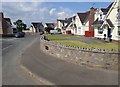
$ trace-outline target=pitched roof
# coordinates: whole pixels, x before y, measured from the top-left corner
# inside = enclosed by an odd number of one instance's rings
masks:
[[[56,20],[59,21],[63,23],[64,23],[68,22],[66,20],[58,19]]]
[[[73,17],[71,17],[67,19],[67,25],[64,27],[67,28],[69,26],[72,21],[72,18],[75,18]]]
[[[102,20],[98,20],[98,17],[93,23],[92,25],[94,25],[101,24],[99,25],[103,24],[103,21]]]
[[[56,24],[54,23],[46,23],[47,26],[54,26]]]
[[[43,28],[43,24],[40,22],[34,22],[30,23],[36,28],[36,27],[40,27],[41,25]]]
[[[106,19],[106,21],[109,25],[110,27],[114,27],[114,26],[110,19]]]
[[[11,20],[10,18],[4,18],[4,19],[12,25]]]
[[[110,10],[107,8],[101,8],[101,12],[102,10],[103,14],[108,14],[106,13]]]
[[[88,12],[81,13],[77,13],[79,17],[81,22],[82,22],[82,25],[89,17],[90,11],[86,11]]]
[[[113,2],[106,8],[110,9],[112,6],[114,2]]]

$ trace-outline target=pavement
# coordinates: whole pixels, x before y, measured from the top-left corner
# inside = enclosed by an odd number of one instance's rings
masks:
[[[0,60],[0,62],[2,59],[2,62],[1,62],[0,63],[2,67],[2,85],[39,85],[43,84],[39,82],[35,79],[30,77],[20,66],[20,58],[21,58],[20,56],[23,51],[33,42],[37,39],[35,38],[39,38],[40,35],[31,35],[25,34],[27,35],[23,38],[7,38],[3,39],[4,41],[2,42],[3,46],[1,50],[2,50],[1,56],[2,56]]]
[[[47,55],[40,50],[40,40],[38,39],[33,43],[22,53],[21,60],[21,66],[28,70],[25,71],[27,71],[34,77],[38,80],[44,83],[45,84],[50,85],[48,84],[61,85],[117,85],[118,83],[118,72],[116,71],[104,70],[100,69],[88,68],[80,66],[75,64],[69,63],[60,59]]]

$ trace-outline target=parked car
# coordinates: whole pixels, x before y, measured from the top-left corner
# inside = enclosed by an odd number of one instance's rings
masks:
[[[25,35],[25,33],[23,32],[17,32],[15,35],[16,38],[24,37]]]
[[[50,34],[58,34],[58,30],[50,30]]]

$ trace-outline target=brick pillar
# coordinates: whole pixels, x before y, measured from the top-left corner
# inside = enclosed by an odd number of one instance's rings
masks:
[[[90,8],[90,12],[89,21],[89,30],[91,34],[90,36],[94,37],[94,29],[92,25],[94,21],[94,8],[92,8],[94,7]]]

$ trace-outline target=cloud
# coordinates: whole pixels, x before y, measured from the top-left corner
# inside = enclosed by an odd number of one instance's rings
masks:
[[[45,3],[41,2],[18,2],[20,3],[14,2],[3,2],[2,5],[2,9],[3,7],[2,11],[4,12],[5,16],[5,17],[9,17],[13,20],[11,21],[16,21],[18,19],[22,19],[25,23],[29,24],[27,25],[29,26],[31,22],[44,22],[42,23],[49,22],[56,22],[57,17],[58,18],[62,18],[62,19],[67,17],[71,17],[69,16],[73,15],[73,13],[69,8],[65,8],[57,6],[55,7],[48,4],[50,3],[46,3],[46,6]]]
[[[56,8],[52,8],[49,13],[51,14],[49,15],[54,15],[56,11]]]
[[[64,17],[65,13],[63,10],[62,12],[58,12],[58,16],[60,17]]]

